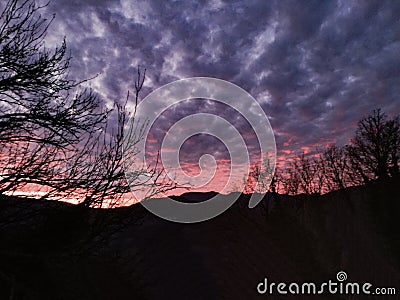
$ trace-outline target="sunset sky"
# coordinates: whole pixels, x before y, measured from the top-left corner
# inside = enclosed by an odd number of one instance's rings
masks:
[[[46,38],[48,45],[53,46],[60,43],[65,35],[72,58],[70,77],[82,79],[99,74],[90,84],[106,102],[125,98],[127,90],[132,90],[137,66],[141,65],[147,69],[142,98],[155,89],[178,79],[199,76],[215,77],[229,81],[248,91],[259,103],[268,116],[275,134],[278,160],[284,160],[294,152],[307,151],[333,143],[346,144],[354,131],[358,120],[375,108],[381,107],[388,115],[400,113],[400,1],[390,1],[189,1],[69,0],[53,0],[47,8],[47,15],[57,15]],[[236,113],[213,101],[195,105],[189,101],[170,110],[157,123],[157,128],[167,128],[180,118],[201,111],[216,114],[230,121],[244,136],[251,131],[246,123]],[[227,159],[223,144],[208,135],[194,138],[184,145],[181,155],[182,163],[195,173],[199,157],[207,152],[213,154],[222,165],[222,173]],[[253,148],[251,133],[246,141]]]

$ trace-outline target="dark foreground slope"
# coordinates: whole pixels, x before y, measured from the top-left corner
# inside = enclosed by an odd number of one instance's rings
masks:
[[[270,195],[256,209],[247,209],[245,195],[226,212],[213,220],[196,224],[177,224],[162,220],[148,213],[139,205],[107,211],[93,211],[62,203],[40,203],[30,200],[20,202],[20,212],[13,199],[1,199],[0,228],[0,299],[267,299],[365,299],[365,296],[353,297],[336,295],[303,296],[258,296],[256,289],[257,284],[266,277],[273,282],[322,282],[335,278],[338,271],[345,271],[351,281],[370,282],[377,286],[397,288],[397,296],[380,296],[375,299],[399,299],[400,286],[399,207],[400,198],[399,183],[394,181],[363,187],[356,187],[322,196],[301,196],[293,197]],[[118,232],[110,239],[100,232]],[[11,221],[10,215],[19,216],[18,221]]]

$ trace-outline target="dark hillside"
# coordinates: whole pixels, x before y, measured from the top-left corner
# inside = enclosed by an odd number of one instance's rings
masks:
[[[253,210],[246,207],[248,196],[242,196],[235,205],[218,217],[206,222],[186,225],[165,221],[148,213],[140,205],[108,211],[94,210],[85,210],[80,207],[62,203],[39,202],[35,200],[2,199],[2,220],[5,221],[18,206],[27,207],[24,217],[8,224],[1,222],[0,299],[258,299],[256,286],[265,277],[274,282],[301,282],[310,281],[321,282],[336,278],[337,271],[344,270],[351,281],[368,281],[377,286],[400,288],[399,226],[399,181],[393,180],[368,186],[354,187],[320,196],[301,196],[267,195],[262,203]],[[97,226],[93,220],[104,220],[103,232],[119,231],[112,238],[102,240],[101,235],[93,235],[93,228]],[[318,299],[350,299],[345,296],[318,295]],[[397,295],[375,297],[379,299],[399,299]],[[308,299],[297,295],[294,299]],[[203,198],[196,193],[196,199]]]

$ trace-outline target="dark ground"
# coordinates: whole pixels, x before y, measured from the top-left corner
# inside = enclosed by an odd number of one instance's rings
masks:
[[[255,209],[248,209],[245,196],[223,214],[209,221],[195,224],[178,224],[163,220],[150,214],[140,205],[107,211],[89,210],[64,203],[53,203],[2,197],[0,201],[0,299],[326,299],[400,299],[400,197],[399,180],[359,187],[355,187],[321,196],[295,196],[267,195],[266,200]],[[334,295],[302,296],[296,295],[276,296],[258,295],[256,287],[266,276],[270,282],[321,282],[336,278],[337,271],[347,272],[349,282],[370,282],[377,287],[396,287],[397,296],[364,296]],[[100,232],[118,231],[110,240]],[[202,196],[193,194],[185,198]]]

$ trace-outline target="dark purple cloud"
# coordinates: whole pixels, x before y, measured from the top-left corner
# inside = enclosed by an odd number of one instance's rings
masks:
[[[276,134],[278,154],[333,142],[346,143],[354,130],[357,120],[375,108],[380,107],[389,114],[400,114],[400,72],[400,1],[239,1],[168,1],[154,0],[150,1],[108,0],[98,1],[58,0],[50,2],[48,13],[56,12],[56,18],[49,32],[48,43],[53,46],[65,36],[74,58],[71,65],[71,77],[84,78],[99,74],[91,83],[106,101],[125,98],[127,90],[132,88],[138,63],[148,68],[143,97],[152,90],[176,79],[195,76],[210,76],[230,81],[244,88],[257,99],[269,117]],[[206,103],[202,108],[183,104],[172,111],[173,119],[178,119],[195,111],[207,109],[212,112],[228,118],[241,132],[246,131],[242,120],[228,110],[212,103]],[[222,151],[223,145],[204,138],[203,143],[196,143],[194,158],[211,150]],[[164,116],[159,127],[167,126],[171,120]]]

